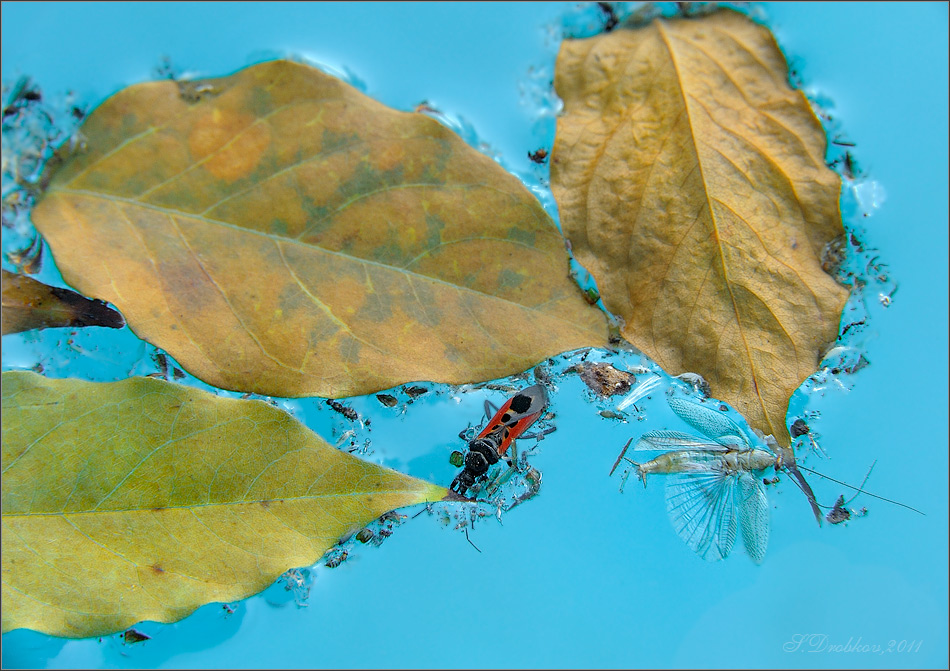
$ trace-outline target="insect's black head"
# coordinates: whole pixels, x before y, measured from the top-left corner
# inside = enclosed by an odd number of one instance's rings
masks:
[[[463,469],[452,483],[451,489],[463,495],[466,490],[473,485],[476,479],[486,473],[490,466],[498,462],[499,457],[495,443],[482,437],[469,442],[469,450],[465,456]]]
[[[450,489],[463,496],[469,487],[473,485],[476,477],[467,469],[463,469],[453,481],[450,487]]]

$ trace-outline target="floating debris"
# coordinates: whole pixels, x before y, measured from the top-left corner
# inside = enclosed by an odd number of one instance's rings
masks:
[[[100,300],[87,298],[71,290],[44,284],[24,275],[18,275],[2,269],[2,306],[3,310],[2,333],[6,334],[46,328],[100,326],[111,328],[122,328],[126,323],[121,314]]]
[[[428,392],[427,388],[419,386],[408,386],[403,388],[405,392],[409,396],[414,399]]]
[[[206,98],[220,94],[221,90],[208,80],[188,78],[180,74],[178,68],[174,66],[169,57],[164,56],[154,71],[155,75],[161,79],[168,79],[177,85],[180,98],[189,105],[195,104]]]
[[[833,277],[839,277],[847,254],[847,237],[843,234],[828,242],[823,249],[820,258],[822,269],[827,273]]]
[[[32,104],[37,103],[42,101],[42,94],[39,88],[35,86],[30,78],[26,76],[21,76],[15,83],[7,94],[3,104],[2,115],[4,122],[10,117],[18,114]]]
[[[693,390],[701,394],[703,398],[708,398],[711,392],[711,389],[709,384],[700,374],[689,372],[674,376],[678,379],[684,382],[694,389]]]
[[[627,394],[636,382],[636,376],[626,371],[622,371],[607,363],[586,362],[577,364],[567,369],[566,373],[575,372],[579,374],[583,382],[595,393],[604,398],[619,394]]]
[[[537,365],[533,370],[533,377],[535,382],[539,384],[547,384],[551,382],[551,377],[547,369],[540,365]]]
[[[169,366],[166,354],[157,349],[151,353],[151,359],[159,367],[159,372],[155,376],[161,379],[168,380]]]
[[[20,249],[15,249],[8,252],[5,255],[7,259],[15,268],[20,273],[28,275],[32,275],[36,274],[41,270],[42,264],[42,253],[43,249],[42,238],[39,234],[34,234],[30,244]]]
[[[849,150],[846,150],[843,155],[835,159],[828,164],[828,167],[833,169],[839,167],[841,175],[848,180],[852,181],[861,176],[861,171],[854,157]],[[852,145],[838,145],[841,146],[854,146]]]
[[[519,387],[511,384],[489,383],[474,386],[473,389],[486,389],[496,391],[500,391],[504,393],[513,393],[518,391]]]
[[[130,628],[121,635],[123,639],[124,643],[132,644],[141,643],[151,639],[151,637],[133,628]]]
[[[789,429],[791,437],[794,439],[811,433],[811,428],[803,418],[796,418],[793,422]],[[816,412],[814,416],[819,416]]]
[[[337,401],[328,398],[325,403],[330,406],[334,410],[342,415],[351,421],[357,421],[359,417],[358,413],[353,409]]]
[[[282,585],[283,589],[294,602],[298,608],[303,608],[308,606],[308,602],[314,577],[313,571],[308,568],[295,568],[287,571],[278,578],[277,584]],[[267,598],[268,603],[275,606],[282,606],[286,604],[286,600],[277,601]]]
[[[636,405],[637,401],[643,399],[659,387],[662,381],[661,376],[653,375],[653,376],[638,383],[622,401],[617,406],[617,410],[622,412],[632,405],[635,410],[639,411]]]
[[[528,158],[533,162],[539,164],[543,164],[547,160],[548,156],[548,151],[543,147],[538,149],[534,152],[528,152]]]
[[[597,5],[603,15],[604,21],[604,32],[610,32],[619,24],[619,19],[612,3],[606,2],[596,2]]]
[[[348,557],[349,553],[347,549],[341,548],[334,548],[326,553],[325,566],[328,568],[335,568],[341,565]]]
[[[844,495],[840,495],[836,501],[831,511],[826,516],[826,520],[830,523],[834,525],[850,520],[851,514],[845,506],[845,500]]]

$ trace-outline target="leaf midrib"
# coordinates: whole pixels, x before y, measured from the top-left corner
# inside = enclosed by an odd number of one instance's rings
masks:
[[[541,308],[548,303],[541,303],[534,307],[525,305],[495,294],[486,293],[467,286],[450,282],[439,278],[338,251],[253,229],[243,227],[221,220],[141,202],[134,199],[91,191],[59,187],[50,192],[49,197],[68,195],[80,196],[96,200],[116,202],[159,212],[167,216],[195,219],[210,225],[219,226],[241,233],[260,236],[276,244],[291,244],[307,250],[321,252],[354,262],[368,265],[403,274],[426,281],[445,286],[457,291],[464,291],[472,294],[502,301],[506,304],[536,312],[543,312]],[[537,253],[544,254],[540,249],[515,240],[504,240],[509,244],[520,246]],[[569,323],[558,314],[545,312],[559,321]],[[488,185],[475,185],[492,188]]]
[[[13,519],[43,517],[67,517],[91,515],[104,515],[128,513],[151,512],[159,513],[168,510],[190,510],[202,508],[268,504],[268,505],[302,501],[333,499],[346,499],[360,497],[368,495],[391,496],[413,495],[414,490],[398,489],[377,490],[349,490],[345,493],[327,494],[319,494],[279,497],[271,499],[263,499],[216,502],[197,504],[135,507],[115,509],[68,511],[25,513],[3,511],[2,519]]]
[[[667,33],[664,21],[657,20],[659,34],[666,48],[677,78],[677,89],[680,93],[691,137],[691,142],[696,155],[697,166],[703,183],[703,191],[711,223],[715,236],[717,249],[725,282],[728,289],[740,335],[744,346],[747,360],[750,368],[754,391],[767,423],[771,426],[772,424],[766,402],[762,396],[757,383],[758,375],[737,302],[729,276],[728,268],[720,239],[718,222],[713,209],[711,198],[699,149],[699,142],[693,125],[693,121],[683,75],[676,56],[676,51],[672,43],[672,36]]]

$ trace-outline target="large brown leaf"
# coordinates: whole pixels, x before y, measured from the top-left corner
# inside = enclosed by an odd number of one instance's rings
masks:
[[[416,379],[457,383],[511,374],[559,351],[606,342],[604,316],[588,306],[568,279],[562,237],[537,201],[518,180],[430,117],[391,110],[317,69],[277,60],[202,84],[199,103],[170,80],[131,86],[105,102],[82,127],[88,149],[65,160],[33,215],[67,281],[85,293],[115,303],[136,333],[167,351],[193,374],[219,387],[283,396],[362,394]]]
[[[708,378],[714,395],[733,404],[755,426],[788,445],[785,417],[790,394],[816,368],[822,346],[835,339],[847,292],[822,271],[818,260],[825,244],[843,232],[839,207],[839,177],[824,165],[826,138],[804,95],[788,86],[785,59],[767,29],[730,10],[699,19],[657,20],[645,28],[617,31],[587,40],[565,40],[557,60],[555,87],[565,105],[552,155],[552,189],[560,208],[563,228],[579,260],[595,275],[606,307],[626,320],[623,335],[670,373],[697,372]]]
[[[355,458],[333,448],[290,416],[264,402],[218,397],[210,393],[149,378],[133,378],[114,383],[47,379],[26,371],[2,373],[2,567],[3,629],[28,628],[59,636],[82,637],[117,632],[141,620],[176,621],[207,602],[240,600],[265,588],[288,568],[313,564],[335,541],[394,508],[453,497],[446,489]]]

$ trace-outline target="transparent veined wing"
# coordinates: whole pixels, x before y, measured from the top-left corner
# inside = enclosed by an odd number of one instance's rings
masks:
[[[664,430],[654,430],[641,435],[634,447],[634,451],[660,451],[689,450],[719,452],[727,450],[727,445],[681,432]]]
[[[668,402],[672,410],[684,421],[711,439],[717,439],[723,436],[740,436],[745,445],[749,444],[745,433],[738,424],[723,414],[697,402],[679,398],[671,398]]]
[[[737,500],[739,518],[744,546],[751,559],[757,564],[761,564],[766,553],[770,529],[767,497],[760,480],[747,471],[743,471],[738,475]]]
[[[729,555],[734,545],[737,533],[737,525],[735,499],[736,490],[735,485],[736,477],[715,468],[717,460],[713,454],[708,454],[696,461],[705,461],[710,470],[672,474],[667,476],[666,493],[667,510],[672,524],[677,533],[691,549],[704,559],[711,561],[722,559]]]
[[[724,435],[716,438],[715,442],[726,447],[726,448],[738,451],[749,451],[752,447],[747,438],[743,435]]]
[[[658,376],[654,376],[638,384],[617,406],[617,410],[624,411],[628,406],[632,405],[649,394],[658,387],[662,381],[662,378]]]

